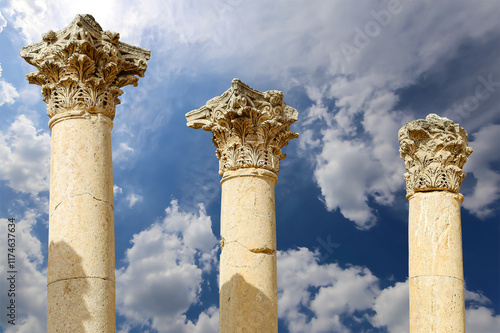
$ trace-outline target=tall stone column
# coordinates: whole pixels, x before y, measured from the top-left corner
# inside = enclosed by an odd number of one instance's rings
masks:
[[[465,332],[464,280],[463,274],[462,242],[460,208],[463,197],[459,192],[462,180],[466,177],[462,169],[472,151],[467,142],[467,133],[463,128],[449,120],[430,113],[425,119],[408,122],[399,132],[400,154],[405,163],[407,171],[405,175],[409,208],[409,277],[410,299],[410,333],[451,332],[456,333]]]
[[[47,113],[50,118],[49,127],[52,131],[49,224],[48,278],[47,284],[48,332],[115,332],[115,255],[111,133],[116,104],[120,103],[118,97],[123,93],[120,88],[130,84],[137,85],[137,76],[144,76],[151,51],[128,45],[119,41],[119,34],[103,30],[91,15],[77,15],[74,21],[66,28],[57,32],[50,31],[43,35],[43,41],[32,44],[22,49],[21,56],[38,70],[27,75],[28,82],[42,86],[43,99],[47,104]]]
[[[213,141],[217,149],[216,154],[219,160],[219,172],[222,177],[220,287],[220,313],[219,332],[277,332],[277,287],[275,202],[274,189],[279,169],[279,162],[286,156],[280,151],[292,139],[299,135],[290,131],[290,125],[298,119],[297,111],[283,103],[283,93],[276,91],[259,92],[250,88],[239,80],[234,78],[231,88],[222,95],[212,99],[203,107],[186,114],[188,126],[196,129],[200,128],[213,133]]]

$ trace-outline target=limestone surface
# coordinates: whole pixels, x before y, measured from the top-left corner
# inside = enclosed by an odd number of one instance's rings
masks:
[[[399,132],[400,155],[405,162],[407,173],[405,174],[407,190],[407,197],[418,191],[445,190],[458,193],[465,174],[462,169],[473,149],[467,145],[467,133],[463,128],[446,118],[431,114],[425,118],[408,122]]]
[[[460,204],[463,199],[463,195],[446,191],[432,191],[428,192],[417,192],[409,198],[409,274],[410,298],[410,332],[451,332],[456,333],[465,332],[465,317],[464,288]]]
[[[49,251],[48,284],[59,280],[71,278],[93,277],[115,281],[114,270],[115,265],[114,254],[114,223],[112,157],[111,137],[112,123],[108,117],[97,114],[88,114],[88,117],[68,118],[52,127],[51,156],[51,179],[49,213]],[[56,245],[63,242],[81,259],[77,269],[66,254],[66,250]]]
[[[277,176],[267,169],[244,168],[238,170],[226,171],[221,182],[222,188],[221,215],[221,232],[220,289],[220,332],[277,332],[277,277],[276,254],[276,232],[274,187],[277,181]]]
[[[57,32],[51,31],[43,35],[43,40],[23,48],[20,55],[38,70],[27,75],[28,82],[41,86],[49,118],[49,127],[52,131],[51,154],[51,172],[49,222],[49,247],[47,293],[47,332],[115,332],[115,256],[113,186],[111,135],[112,124],[122,87],[130,84],[137,85],[138,78],[144,75],[150,55],[150,51],[120,42],[118,33],[103,30],[91,15],[78,15],[69,26]]]
[[[409,259],[410,333],[446,332],[455,333],[465,332],[465,315],[462,240],[460,208],[463,197],[459,192],[462,181],[465,176],[462,168],[472,151],[467,142],[467,134],[464,129],[449,119],[430,114],[423,120],[409,121],[399,132],[400,154],[406,165],[407,173],[405,174],[409,204]]]
[[[47,113],[51,118],[56,114],[77,109],[84,110],[91,113],[101,113],[113,119],[115,114],[115,106],[120,103],[118,98],[123,92],[120,88],[130,84],[137,86],[138,76],[143,77],[147,67],[147,61],[150,57],[150,51],[121,42],[119,33],[104,31],[91,15],[78,15],[69,26],[57,32],[51,31],[43,34],[43,40],[25,47],[21,51],[21,56],[38,70],[27,75],[28,82],[42,86],[43,99],[47,104]]]
[[[279,162],[285,157],[281,149],[299,135],[290,130],[290,125],[298,119],[297,111],[283,103],[283,93],[275,90],[262,93],[247,86],[238,79],[233,79],[231,88],[222,95],[207,102],[205,106],[186,114],[188,126],[196,129],[200,128],[213,133],[213,142],[217,149],[216,154],[219,160],[219,172],[222,176],[221,227],[220,295],[219,332],[277,332],[278,322],[277,296],[276,237],[275,201],[274,188],[279,170]]]
[[[278,174],[280,160],[284,159],[286,155],[281,153],[281,149],[288,144],[289,140],[297,138],[298,134],[290,131],[290,125],[298,119],[297,111],[283,102],[283,93],[275,90],[263,92],[252,89],[238,79],[233,79],[232,87],[223,94],[208,101],[205,106],[186,114],[188,126],[196,129],[200,128],[213,133],[213,142],[217,149],[216,153],[219,160],[219,172],[222,176],[226,170],[234,170],[247,167],[265,168]]]

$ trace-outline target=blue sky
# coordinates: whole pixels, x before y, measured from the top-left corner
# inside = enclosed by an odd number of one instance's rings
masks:
[[[408,206],[404,186],[404,164],[398,153],[397,130],[407,122],[434,112],[460,123],[469,133],[469,144],[475,149],[465,166],[467,176],[463,184],[462,221],[468,331],[490,333],[500,330],[500,155],[498,147],[500,140],[500,3],[496,1],[260,1],[224,0],[202,1],[123,1],[1,0],[0,11],[0,218],[17,217],[19,281],[19,324],[13,329],[1,315],[0,326],[3,332],[44,332],[46,323],[46,284],[50,143],[48,119],[39,86],[29,86],[24,76],[35,69],[18,56],[22,47],[40,40],[43,32],[65,28],[78,13],[92,14],[104,30],[120,32],[121,41],[152,50],[146,74],[137,87],[127,87],[117,108],[112,135],[115,195],[117,326],[118,332],[217,332],[218,313],[218,274],[220,198],[218,163],[209,133],[186,128],[184,114],[227,90],[235,77],[257,90],[282,90],[285,102],[299,111],[299,119],[291,128],[302,135],[283,149],[287,156],[281,164],[276,193],[278,254],[279,332],[408,332],[407,233]],[[0,249],[6,249],[5,230],[0,239]],[[6,261],[0,260],[1,273],[6,270]],[[6,279],[0,279],[0,290],[5,290]],[[0,294],[2,309],[8,296]]]

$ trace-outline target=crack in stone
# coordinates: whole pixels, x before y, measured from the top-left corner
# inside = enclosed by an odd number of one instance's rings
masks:
[[[453,276],[445,275],[417,275],[410,278],[411,279],[415,278],[428,277],[434,277],[449,278],[464,282],[464,280]]]
[[[249,251],[253,253],[260,254],[272,255],[276,253],[276,250],[268,248],[263,247],[261,248],[255,248],[251,249],[242,244],[238,241],[234,240],[236,241],[225,242],[224,238],[222,236],[221,239],[221,250],[223,249],[225,245],[232,243],[236,243],[243,247]]]
[[[70,280],[85,279],[102,279],[100,280],[115,282],[115,280],[113,280],[106,278],[94,276],[86,276],[82,277],[76,277],[61,279],[54,281],[51,282],[46,285],[48,286],[54,283],[64,281]]]
[[[53,212],[52,213],[52,214],[56,211],[59,206],[60,205],[65,201],[63,200],[59,202],[55,207]]]
[[[76,194],[69,196],[68,196],[59,202],[55,207],[51,215],[52,216],[56,211],[59,206],[65,201],[70,198],[73,198],[78,196],[87,195],[91,196],[92,198],[93,199],[97,201],[103,202],[103,203],[111,205],[111,208],[114,209],[114,204],[113,204],[108,201],[102,200],[94,196],[90,193],[89,192],[85,192],[83,193]]]

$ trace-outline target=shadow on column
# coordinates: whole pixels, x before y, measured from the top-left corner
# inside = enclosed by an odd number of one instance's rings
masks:
[[[84,295],[90,292],[90,287],[87,279],[77,277],[85,277],[85,273],[81,264],[81,257],[68,245],[64,241],[56,243],[51,242],[49,246],[49,275],[55,273],[62,278],[47,285],[47,323],[48,333],[57,332],[70,332],[74,333],[85,332],[84,321],[90,320],[92,316],[88,310],[85,302]]]
[[[220,316],[219,331],[222,332],[234,333],[239,332],[257,333],[277,332],[277,309],[275,304],[262,292],[254,286],[249,283],[239,274],[235,274],[230,280],[222,285],[220,291]]]

